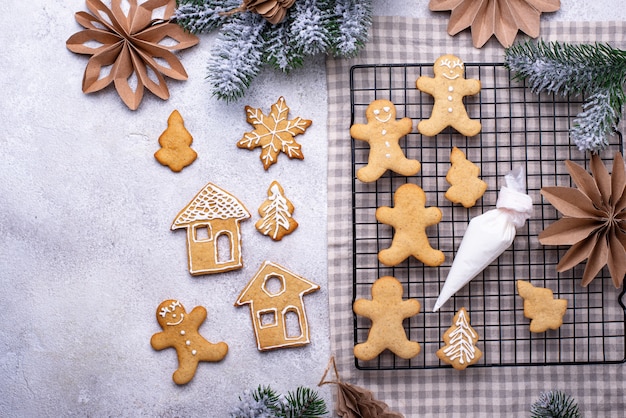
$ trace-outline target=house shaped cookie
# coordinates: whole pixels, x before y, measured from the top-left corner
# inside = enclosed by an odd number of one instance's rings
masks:
[[[303,278],[272,262],[265,261],[255,275],[243,290],[234,305],[239,307],[249,303],[258,349],[262,351],[286,347],[302,346],[310,342],[308,325],[303,302],[303,295],[319,290],[319,286]]]
[[[171,227],[172,230],[187,228],[188,262],[191,275],[199,275],[217,273],[242,268],[243,264],[241,250],[241,243],[240,222],[247,219],[251,216],[243,204],[231,194],[209,182],[177,215]]]

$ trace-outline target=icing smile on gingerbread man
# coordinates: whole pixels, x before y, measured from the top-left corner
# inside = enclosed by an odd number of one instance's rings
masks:
[[[385,106],[381,109],[387,114],[386,118],[383,119],[379,117],[380,113],[380,109],[377,109],[373,110],[373,114],[375,115],[375,119],[380,122],[384,123],[388,122],[391,118],[390,108],[389,106]]]
[[[442,76],[450,80],[454,80],[460,77],[462,74],[464,67],[463,63],[459,59],[453,60],[447,59],[443,59],[439,65],[442,67],[447,67],[449,70],[450,76],[446,72],[442,72]],[[455,69],[459,68],[459,70]]]

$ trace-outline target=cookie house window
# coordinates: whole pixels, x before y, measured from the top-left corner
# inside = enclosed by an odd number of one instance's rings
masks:
[[[300,324],[300,316],[298,312],[295,308],[290,308],[284,313],[285,333],[285,339],[296,339],[302,337],[303,333]]]
[[[277,296],[285,291],[285,285],[283,276],[274,274],[273,274],[266,277],[262,287],[264,292],[271,297]]]
[[[258,313],[259,321],[259,327],[264,328],[278,325],[277,324],[276,316],[276,309],[267,309],[269,310],[259,311]]]
[[[211,238],[212,232],[211,234],[211,229],[210,225],[206,224],[201,224],[203,225],[198,225],[194,226],[194,240],[197,241],[209,241]]]
[[[229,262],[233,261],[234,257],[232,250],[231,236],[228,232],[223,232],[218,235],[216,241],[216,248],[215,246],[216,254],[216,259],[218,263],[222,263]]]

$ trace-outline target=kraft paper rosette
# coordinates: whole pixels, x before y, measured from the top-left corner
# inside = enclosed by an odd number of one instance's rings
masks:
[[[480,48],[494,35],[504,47],[511,47],[519,29],[534,39],[539,36],[540,30],[540,15],[544,12],[554,12],[560,9],[560,0],[431,0],[428,7],[432,11],[452,11],[447,30],[449,35],[453,36],[470,26],[474,47]]]
[[[569,160],[565,163],[576,188],[555,186],[541,188],[541,194],[564,216],[543,230],[539,235],[539,240],[542,245],[571,245],[569,249],[560,260],[556,271],[561,272],[572,268],[587,259],[581,283],[584,288],[599,274],[603,267],[607,266],[615,288],[621,288],[626,272],[626,173],[625,163],[621,153],[617,152],[614,156],[611,174],[597,154],[592,154],[590,162],[591,175],[583,167]]]
[[[176,6],[175,0],[149,0],[141,4],[134,0],[128,0],[130,10],[125,15],[120,0],[112,0],[110,8],[98,0],[87,0],[86,4],[91,13],[79,12],[75,14],[76,21],[85,29],[71,36],[66,42],[67,48],[74,53],[91,55],[84,73],[82,89],[87,94],[101,90],[113,83],[121,99],[132,110],[136,110],[141,102],[145,88],[163,100],[169,99],[169,92],[164,76],[179,80],[185,80],[189,77],[177,56],[172,52],[188,48],[197,44],[199,40],[196,36],[183,30],[178,24],[170,22]],[[159,8],[165,8],[162,19],[153,18],[153,13]]]
[[[505,176],[506,185],[500,189],[495,209],[490,210],[474,218],[470,222],[464,235],[442,289],[432,312],[438,311],[445,302],[468,283],[494,261],[513,243],[517,229],[523,227],[532,214],[533,209],[532,200],[526,193],[525,173],[523,167],[518,167]]]

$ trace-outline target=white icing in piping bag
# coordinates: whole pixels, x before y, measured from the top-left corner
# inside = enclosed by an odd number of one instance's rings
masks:
[[[500,190],[495,208],[471,220],[461,242],[443,287],[432,311],[438,311],[445,302],[502,254],[512,243],[515,237],[517,228],[523,227],[526,221],[532,214],[532,199],[526,193],[525,174],[524,169],[520,166],[505,176],[506,184]]]

